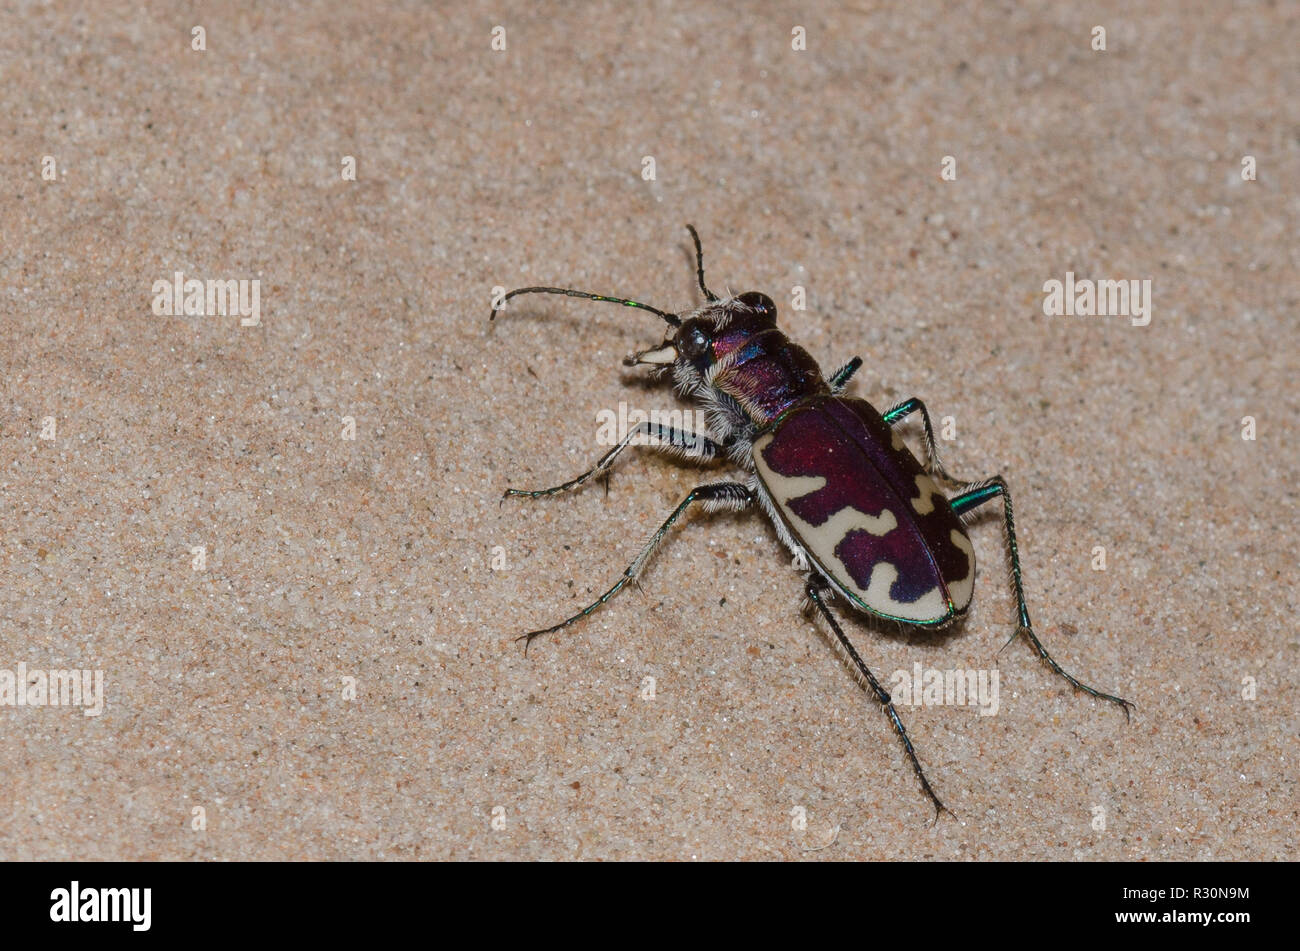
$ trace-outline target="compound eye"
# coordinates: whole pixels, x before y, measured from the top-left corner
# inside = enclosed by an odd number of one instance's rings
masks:
[[[771,298],[760,292],[748,292],[741,295],[737,300],[742,304],[761,316],[775,321],[777,315],[775,305]]]
[[[678,350],[686,358],[692,360],[702,355],[709,349],[710,341],[702,326],[698,324],[691,324],[683,326],[678,345]]]

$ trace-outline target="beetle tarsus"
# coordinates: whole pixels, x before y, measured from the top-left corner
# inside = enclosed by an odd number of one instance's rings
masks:
[[[555,625],[519,636],[516,640],[525,639],[526,647],[534,638],[559,631],[586,617],[605,604],[630,582],[640,585],[638,575],[674,523],[692,503],[724,499],[734,507],[739,507],[742,501],[746,504],[752,503],[753,497],[748,487],[740,483],[723,482],[698,486],[690,491],[666,519],[615,583],[597,599],[576,614]]]
[[[1000,475],[996,475],[950,500],[953,511],[959,516],[994,498],[1001,497],[1004,507],[1004,528],[1007,542],[1013,590],[1017,604],[1016,630],[998,654],[1023,633],[1044,662],[1057,674],[1077,689],[1097,699],[1102,699],[1118,705],[1124,710],[1127,722],[1131,722],[1130,709],[1133,705],[1130,701],[1098,690],[1084,683],[1062,668],[1043,645],[1032,629],[1025,598],[1013,517],[1013,508],[1006,480]]]

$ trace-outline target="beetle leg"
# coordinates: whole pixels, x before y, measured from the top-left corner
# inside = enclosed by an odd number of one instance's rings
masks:
[[[1128,721],[1132,703],[1122,698],[1102,692],[1080,681],[1062,668],[1044,647],[1032,629],[1025,598],[1013,519],[1012,502],[1007,485],[1002,476],[998,475],[950,500],[953,513],[959,516],[1000,495],[1004,505],[1004,524],[1009,556],[1012,582],[1017,605],[1017,629],[1012,638],[1022,633],[1027,636],[1036,651],[1052,670],[1076,688],[1095,698],[1106,700],[1121,706]]]
[[[837,370],[832,376],[829,382],[829,386],[833,395],[837,395],[843,391],[852,377],[862,365],[862,357],[855,356],[846,364]]]
[[[974,484],[973,480],[959,479],[950,475],[939,459],[930,416],[923,402],[918,398],[912,397],[900,403],[883,414],[883,419],[891,426],[917,411],[921,413],[924,429],[924,441],[927,458],[927,468],[930,474],[938,476],[951,484],[966,486]]]
[[[940,811],[949,811],[939,799],[925,776],[906,730],[893,704],[891,696],[880,684],[860,656],[821,597],[821,591],[827,586],[819,580],[809,580],[806,587],[806,594],[809,600],[821,613],[828,623],[839,642],[844,648],[868,686],[882,705],[883,710],[901,741],[913,768],[925,792],[936,807],[936,822]]]
[[[571,480],[547,489],[531,490],[506,489],[503,498],[515,496],[534,498],[556,494],[578,487],[594,476],[605,473],[609,470],[617,456],[635,439],[642,436],[650,436],[660,441],[648,444],[653,447],[676,453],[692,461],[705,462],[712,461],[723,451],[715,441],[701,434],[649,421],[642,421],[632,428],[628,435],[609,451],[591,468]]]
[[[557,624],[521,635],[515,640],[524,640],[527,647],[535,637],[556,632],[582,619],[604,604],[630,582],[635,581],[648,560],[657,548],[672,525],[692,503],[703,503],[707,510],[716,511],[722,509],[738,511],[750,506],[754,500],[754,495],[748,487],[741,483],[725,482],[696,486],[678,505],[663,523],[624,572],[617,582],[596,600],[576,614]]]

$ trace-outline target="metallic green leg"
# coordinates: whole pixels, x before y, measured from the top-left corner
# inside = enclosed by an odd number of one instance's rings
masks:
[[[884,421],[892,426],[914,412],[919,411],[922,417],[924,429],[924,440],[927,457],[927,469],[932,475],[936,475],[953,485],[971,485],[973,481],[955,478],[948,473],[939,459],[930,416],[924,404],[917,398],[909,398],[883,414]]]
[[[861,357],[856,356],[834,373],[828,383],[832,393],[837,395],[843,391],[852,377],[862,365],[863,361]]]

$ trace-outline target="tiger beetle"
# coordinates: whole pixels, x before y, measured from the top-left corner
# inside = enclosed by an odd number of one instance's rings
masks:
[[[490,321],[509,299],[526,294],[554,294],[613,303],[655,314],[671,328],[662,342],[626,357],[625,366],[649,365],[659,377],[671,376],[680,395],[702,406],[708,434],[699,434],[643,420],[591,468],[567,482],[542,490],[507,489],[504,497],[538,498],[571,490],[608,471],[619,454],[636,439],[700,464],[724,457],[745,473],[739,480],[699,484],[683,498],[612,587],[578,613],[554,625],[518,636],[526,644],[585,618],[636,579],[673,524],[695,503],[707,511],[761,509],[799,565],[806,565],[804,616],[817,609],[889,720],[924,791],[939,813],[947,810],[928,781],[894,703],[841,628],[826,601],[836,596],[863,613],[917,628],[938,629],[965,615],[972,598],[976,565],[964,518],[990,500],[1001,500],[1016,608],[1016,636],[1024,635],[1050,669],[1084,694],[1120,705],[1128,719],[1130,702],[1082,683],[1056,663],[1032,629],[1025,598],[1009,488],[1001,475],[971,483],[951,477],[938,458],[930,416],[921,400],[910,397],[882,414],[864,400],[841,395],[864,361],[856,356],[826,379],[812,357],[777,328],[775,303],[760,291],[720,298],[705,286],[702,249],[695,227],[686,225],[695,247],[696,277],[705,302],[687,315],[673,314],[634,300],[556,287],[533,286],[511,290],[493,305]],[[892,427],[917,412],[923,424],[926,465],[921,464]],[[940,490],[936,478],[959,490],[949,497]]]

